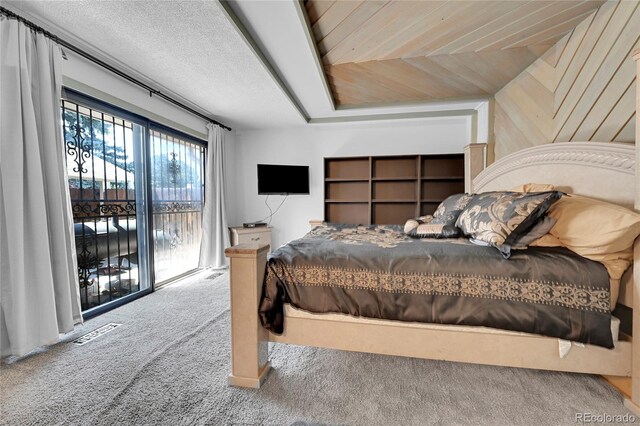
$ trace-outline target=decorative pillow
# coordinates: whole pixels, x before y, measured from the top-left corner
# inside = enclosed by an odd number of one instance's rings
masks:
[[[524,234],[515,240],[512,246],[512,249],[525,249],[535,241],[539,239],[550,232],[550,231],[556,223],[558,221],[556,219],[545,215],[534,224],[529,231]]]
[[[531,229],[516,240],[511,247],[511,249],[522,250],[526,249],[531,245],[536,245],[533,243],[547,235],[551,228],[555,225],[556,221],[555,219],[545,215],[535,223]],[[474,244],[482,246],[490,246],[491,244],[487,242],[470,238],[469,241]],[[560,246],[559,241],[557,246]]]
[[[434,213],[434,219],[440,219],[447,222],[453,222],[450,224],[454,224],[460,214],[465,208],[471,200],[473,196],[468,194],[461,193],[459,194],[455,194],[448,197],[443,201],[440,204]]]
[[[549,209],[548,215],[558,221],[549,233],[558,240],[561,245],[588,259],[603,263],[607,269],[611,278],[619,279],[630,264],[633,257],[633,243],[640,233],[640,214],[624,207],[606,202],[582,196],[570,194],[565,195]],[[553,244],[548,237],[542,243],[549,245]]]
[[[418,228],[418,226],[423,224],[428,223],[433,219],[433,216],[429,215],[425,215],[427,216],[422,216],[412,219],[407,220],[404,226],[404,233],[408,235],[417,228]]]
[[[551,205],[561,197],[562,193],[555,191],[534,193],[500,192],[483,193],[474,195],[456,221],[456,225],[465,235],[474,239],[486,242],[495,247],[507,258],[510,256],[512,246],[517,239],[528,232],[535,223],[544,215]]]
[[[455,226],[448,225],[430,215],[426,215],[415,219],[409,219],[405,225],[405,233],[410,236],[416,238],[445,238],[456,237],[459,232]]]
[[[455,238],[461,235],[460,230],[454,225],[447,223],[441,218],[437,218],[429,216],[427,221],[420,221],[417,227],[413,228],[410,232],[406,232],[407,235],[416,238]],[[409,221],[417,221],[413,219]]]
[[[423,216],[419,218],[408,220],[405,225],[405,233],[410,236],[418,238],[455,238],[461,236],[461,232],[455,225],[457,218],[471,199],[471,196],[466,194],[456,194],[450,196],[441,203],[436,210],[433,216]]]
[[[550,184],[526,183],[527,184],[520,185],[513,188],[509,191],[516,192],[521,192],[526,193],[537,192],[552,191],[556,189],[554,185]]]

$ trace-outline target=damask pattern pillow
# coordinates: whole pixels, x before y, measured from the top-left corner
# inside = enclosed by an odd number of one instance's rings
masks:
[[[421,225],[428,224],[433,219],[433,215],[426,215],[415,218],[407,220],[404,226],[404,234],[410,235],[415,234],[416,229]]]
[[[459,194],[455,194],[448,197],[443,201],[440,204],[434,213],[433,217],[449,224],[454,225],[458,217],[468,204],[473,196],[468,194],[461,193]]]
[[[512,247],[515,241],[530,230],[535,223],[546,213],[550,206],[562,196],[562,192],[554,191],[533,193],[503,192],[488,192],[474,195],[456,221],[456,226],[461,229],[465,236],[488,243],[499,250],[506,259],[510,256]]]
[[[450,196],[441,203],[435,211],[433,216],[425,216],[407,221],[405,225],[405,233],[410,236],[418,238],[455,238],[462,235],[461,231],[455,225],[457,218],[464,209],[472,197],[466,194],[456,194]]]
[[[548,233],[555,224],[557,220],[545,215],[537,221],[537,222],[529,231],[522,235],[514,241],[511,247],[512,250],[524,250],[544,236],[548,236]],[[470,238],[469,241],[474,244],[481,246],[491,246],[491,244],[487,242]]]

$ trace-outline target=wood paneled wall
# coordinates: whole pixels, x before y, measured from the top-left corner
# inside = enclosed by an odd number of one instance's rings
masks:
[[[492,96],[605,2],[601,0],[580,0],[562,1],[552,0],[518,1],[509,0],[345,1],[307,0],[305,4],[311,27],[337,105],[362,105]]]
[[[521,149],[545,143],[567,141],[604,141],[633,142],[635,138],[635,68],[631,54],[640,44],[640,2],[610,0],[562,39],[495,95],[495,159]]]

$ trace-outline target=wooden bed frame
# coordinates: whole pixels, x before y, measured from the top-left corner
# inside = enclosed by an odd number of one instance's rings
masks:
[[[497,333],[481,328],[471,331],[450,326],[417,327],[400,322],[351,319],[347,321],[329,319],[321,315],[286,316],[284,334],[278,336],[267,331],[259,324],[258,309],[269,245],[240,245],[226,249],[226,255],[231,258],[231,308],[232,372],[229,378],[229,385],[258,388],[269,371],[268,342],[272,342],[391,355],[492,365],[631,377],[632,397],[625,401],[625,407],[640,417],[640,243],[637,239],[634,249],[634,278],[620,293],[619,302],[633,309],[633,339],[620,339],[612,350],[595,346],[573,347],[566,357],[560,358],[558,352],[558,339],[522,333]],[[505,157],[491,165],[473,180],[472,192],[506,189],[529,182],[551,183],[570,192],[602,199],[640,211],[640,169],[635,166],[640,160],[640,151],[630,144],[587,142],[549,144],[527,149]],[[635,138],[640,141],[640,124]],[[637,110],[640,111],[640,93],[639,89]],[[640,60],[640,52],[636,52],[634,59]]]

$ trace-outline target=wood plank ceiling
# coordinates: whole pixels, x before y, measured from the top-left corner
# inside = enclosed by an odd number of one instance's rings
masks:
[[[305,5],[311,27],[337,106],[356,106],[491,96],[518,75],[559,40],[595,11],[605,0],[546,1],[542,0],[526,1],[503,0],[499,1],[344,1],[306,0]]]

